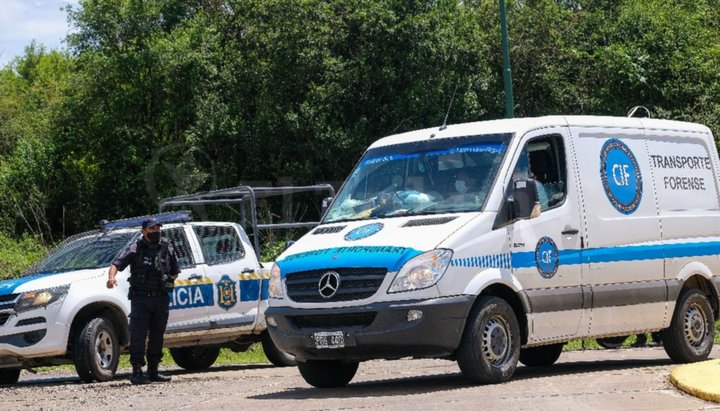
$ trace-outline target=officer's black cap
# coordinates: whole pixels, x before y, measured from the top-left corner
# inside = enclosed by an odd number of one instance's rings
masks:
[[[156,219],[154,218],[150,218],[143,221],[142,226],[143,229],[148,228],[150,228],[155,226],[159,226],[163,225]]]

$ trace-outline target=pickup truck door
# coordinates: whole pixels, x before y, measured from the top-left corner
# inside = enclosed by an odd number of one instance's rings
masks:
[[[258,316],[259,302],[262,292],[262,275],[258,272],[259,266],[256,255],[245,234],[236,224],[228,223],[193,223],[191,226],[199,244],[203,258],[203,268],[207,276],[213,284],[215,303],[209,307],[208,318],[213,328],[237,328],[252,329]]]
[[[194,250],[190,240],[193,234],[189,227],[178,226],[161,230],[163,235],[173,244],[181,272],[176,280],[174,289],[170,296],[168,327],[168,332],[179,331],[193,327],[192,322],[205,318],[208,314],[208,307],[214,304],[213,285],[206,276],[202,266],[198,265],[199,250]]]

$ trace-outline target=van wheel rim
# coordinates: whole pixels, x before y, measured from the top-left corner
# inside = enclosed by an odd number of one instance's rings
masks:
[[[506,361],[509,354],[510,338],[509,328],[505,320],[498,316],[496,316],[489,319],[485,325],[483,333],[483,343],[482,348],[484,357],[493,365],[501,365]]]
[[[684,324],[684,330],[687,341],[693,346],[697,346],[701,345],[706,335],[706,324],[707,322],[703,311],[698,304],[692,304],[686,312]]]
[[[105,369],[109,369],[113,359],[113,349],[114,345],[110,334],[104,331],[98,333],[95,341],[96,353],[96,361],[101,367]]]

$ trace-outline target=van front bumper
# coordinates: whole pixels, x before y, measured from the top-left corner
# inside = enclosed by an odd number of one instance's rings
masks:
[[[269,319],[268,328],[274,342],[280,349],[296,356],[300,361],[320,359],[340,359],[352,361],[361,361],[373,359],[393,359],[405,357],[446,357],[452,355],[459,346],[467,316],[476,297],[469,295],[433,299],[375,303],[363,306],[339,308],[305,309],[286,307],[269,307],[264,315]],[[318,348],[316,337],[322,333],[335,333],[342,332],[343,346],[339,348]]]

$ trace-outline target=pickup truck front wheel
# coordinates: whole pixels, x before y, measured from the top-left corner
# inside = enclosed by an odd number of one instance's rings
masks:
[[[117,370],[119,355],[119,341],[111,320],[105,317],[95,317],[88,320],[79,330],[76,334],[73,349],[73,360],[77,372],[82,382],[91,382],[95,380],[102,382],[112,380]]]
[[[21,369],[17,368],[9,368],[5,369],[0,369],[0,385],[9,385],[14,384],[18,381]]]
[[[261,336],[261,341],[263,349],[265,355],[272,364],[279,367],[296,366],[297,362],[294,356],[279,349],[272,340],[272,339],[268,331],[264,331]]]
[[[184,347],[170,348],[170,354],[177,365],[184,369],[193,371],[200,370],[204,370],[210,368],[216,360],[220,351],[220,346],[194,346],[192,347]]]

